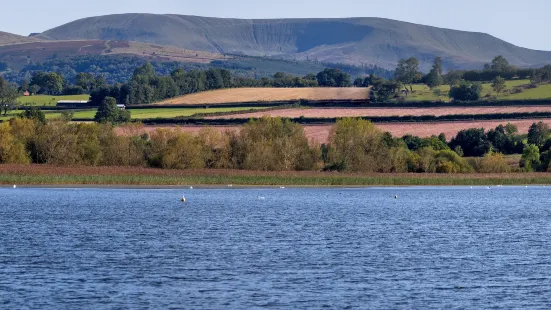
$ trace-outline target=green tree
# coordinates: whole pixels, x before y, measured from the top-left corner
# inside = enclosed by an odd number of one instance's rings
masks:
[[[499,77],[494,78],[491,84],[492,89],[499,95],[500,94],[505,90],[506,86],[505,78],[504,80],[501,76],[497,76]]]
[[[538,146],[538,149],[539,148],[543,147],[545,142],[551,133],[548,125],[540,121],[536,124],[537,123],[533,123],[530,127],[528,133],[528,138],[527,140],[528,144],[532,144]]]
[[[126,110],[122,110],[117,107],[117,103],[114,97],[106,97],[102,102],[98,108],[97,112],[95,116],[95,121],[100,123],[104,123],[108,122],[114,124],[128,122],[130,121],[130,112]]]
[[[480,99],[482,89],[482,85],[479,83],[470,83],[463,80],[460,84],[456,86],[452,86],[449,92],[449,97],[459,101],[475,101]]]
[[[9,83],[4,79],[0,76],[0,111],[4,110],[4,115],[7,115],[7,112],[16,108],[18,104],[17,101],[18,94],[17,87]]]
[[[412,85],[416,78],[419,74],[419,61],[414,57],[407,59],[400,59],[395,72],[395,76],[396,80],[406,85],[406,84],[410,86],[410,91],[413,92]]]
[[[491,145],[487,138],[483,128],[470,128],[472,129],[462,130],[458,133],[456,137],[451,140],[450,145],[451,148],[454,149],[458,146],[460,146],[465,156],[470,157],[479,157],[485,155],[490,149]]]
[[[427,76],[427,85],[431,88],[437,87],[443,84],[444,80],[443,77],[443,73],[442,60],[440,57],[436,57],[434,61],[433,66],[431,70]]]
[[[33,120],[33,121],[37,122],[44,123],[46,122],[46,118],[44,112],[39,109],[41,108],[36,107],[32,107],[31,108],[27,108],[24,112],[20,114],[20,118]]]
[[[520,166],[525,168],[528,171],[534,171],[540,163],[540,154],[538,146],[533,144],[528,144],[524,149],[522,156],[521,163],[520,161]]]
[[[501,55],[497,56],[493,59],[491,64],[490,67],[492,70],[500,72],[505,72],[510,70],[511,68],[510,64],[509,64],[508,60]]]

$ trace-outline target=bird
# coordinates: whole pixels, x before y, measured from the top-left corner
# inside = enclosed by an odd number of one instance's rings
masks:
[[[398,199],[398,196],[396,195],[393,197],[396,199]]]
[[[186,200],[185,196],[182,196],[181,201],[181,202],[185,203],[186,201]]]
[[[13,186],[14,190],[16,187],[15,183]]]
[[[193,188],[193,186],[190,186],[191,191]]]

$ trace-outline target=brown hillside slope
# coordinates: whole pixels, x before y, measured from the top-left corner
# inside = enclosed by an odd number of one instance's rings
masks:
[[[0,46],[5,45],[16,44],[34,42],[41,41],[41,39],[34,37],[26,37],[18,35],[0,31]]]
[[[234,89],[227,89],[203,92],[192,94],[171,99],[156,103],[157,104],[205,104],[228,103],[251,102],[258,102],[279,101],[304,99],[311,100],[368,99],[369,93],[368,88],[236,88]]]
[[[156,61],[171,61],[204,63],[208,63],[214,60],[229,59],[221,54],[200,51],[196,51],[158,45],[137,42],[117,41],[89,40],[70,40],[68,41],[42,41],[0,45],[0,61],[4,61],[10,63],[12,68],[19,69],[25,65],[30,61],[37,62],[41,62],[54,56],[61,57],[68,56],[91,55],[116,55],[120,54],[129,55],[134,55]]]

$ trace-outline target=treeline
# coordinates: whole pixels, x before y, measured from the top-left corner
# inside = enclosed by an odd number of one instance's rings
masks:
[[[78,73],[89,73],[102,76],[109,84],[124,83],[131,79],[135,69],[148,62],[148,57],[121,55],[79,55],[81,56],[55,57],[39,62],[34,62],[31,55],[28,59],[28,63],[18,70],[10,67],[18,67],[8,61],[0,62],[0,72],[4,72],[4,78],[11,82],[19,83],[24,80],[30,80],[34,72],[56,72],[69,82],[73,84]],[[168,75],[176,69],[183,69],[187,71],[196,70],[206,70],[210,68],[226,69],[231,71],[234,76],[259,79],[263,77],[270,77],[280,70],[287,73],[297,75],[301,72],[315,72],[327,68],[335,68],[356,76],[371,74],[386,77],[391,77],[393,72],[374,65],[365,65],[357,66],[353,65],[310,62],[276,59],[265,57],[257,57],[237,55],[231,55],[231,59],[213,61],[209,64],[186,62],[175,62],[159,61],[149,58],[149,60],[159,75]]]
[[[471,129],[462,131],[448,143],[444,135],[422,138],[409,135],[399,138],[379,130],[369,121],[348,118],[340,120],[332,127],[328,144],[321,145],[312,143],[306,138],[303,126],[278,118],[266,118],[248,123],[238,132],[220,132],[214,129],[203,129],[197,135],[168,129],[159,129],[145,134],[141,124],[131,124],[115,128],[109,124],[83,123],[71,123],[66,119],[46,121],[37,113],[27,111],[22,116],[0,124],[0,163],[107,166],[130,166],[181,169],[201,168],[262,170],[269,171],[289,171],[294,170],[368,172],[397,172],[464,173],[477,172],[548,171],[551,158],[551,144],[549,128],[541,123],[533,125],[528,136],[528,143],[524,143],[513,125],[500,126],[487,132],[482,129]],[[503,154],[522,153],[522,160],[515,168],[507,162]]]
[[[251,78],[233,77],[230,71],[223,69],[209,69],[205,71],[196,70],[188,71],[177,69],[167,76],[157,75],[152,65],[148,63],[136,69],[131,80],[127,83],[123,84],[108,85],[92,91],[90,99],[93,105],[97,106],[107,97],[114,97],[118,103],[127,105],[136,104],[147,104],[178,96],[205,91],[227,88],[254,87],[349,87],[351,78],[349,74],[336,69],[325,69],[316,75],[310,74],[303,77],[298,77],[282,73],[277,73],[271,78],[263,78],[259,80]]]
[[[477,101],[481,99],[482,81],[491,82],[492,89],[498,94],[506,90],[506,80],[517,79],[530,79],[530,84],[514,88],[511,93],[520,93],[525,88],[536,88],[539,84],[551,82],[551,64],[538,69],[524,69],[511,66],[503,56],[496,56],[490,64],[486,64],[483,70],[457,71],[450,71],[444,74],[443,61],[440,57],[435,58],[431,70],[426,75],[419,71],[419,61],[414,57],[399,60],[396,68],[394,79],[388,80],[373,75],[355,80],[354,85],[366,87],[371,85],[371,99],[375,102],[387,102],[393,99],[404,100],[414,91],[413,84],[426,84],[439,97],[443,96],[451,98],[456,101]],[[447,94],[442,93],[438,87],[445,84],[451,85],[450,90]]]

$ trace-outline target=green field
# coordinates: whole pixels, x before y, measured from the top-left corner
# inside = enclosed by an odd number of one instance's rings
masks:
[[[84,95],[62,96],[49,96],[45,95],[29,96],[23,96],[18,98],[18,102],[26,106],[55,106],[59,100],[88,100],[90,96],[86,94]]]
[[[491,83],[483,83],[482,100],[491,96],[495,96],[500,100],[512,100],[535,99],[544,99],[551,98],[551,84],[542,84],[533,89],[524,89],[521,93],[513,94],[508,93],[507,90],[512,91],[513,87],[530,84],[530,80],[515,80],[511,81],[506,81],[507,86],[506,91],[499,96],[491,89]],[[406,99],[406,101],[433,101],[442,100],[446,101],[449,100],[448,93],[450,89],[450,85],[443,85],[439,87],[443,96],[438,98],[427,85],[421,84],[417,84],[413,86],[414,93],[409,95]]]
[[[230,108],[162,108],[140,109],[129,109],[131,113],[132,119],[164,118],[186,117],[201,113],[217,113],[238,112],[254,110],[260,110],[270,108],[268,107],[232,107]],[[78,111],[73,112],[73,119],[93,119],[96,113],[96,109],[88,109],[90,110]],[[63,113],[59,111],[46,111],[45,115],[47,119],[53,119],[60,118]],[[23,112],[19,110],[20,111],[12,111],[8,112],[7,116],[0,116],[0,120],[7,120]]]

